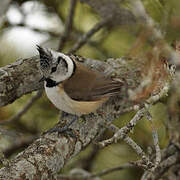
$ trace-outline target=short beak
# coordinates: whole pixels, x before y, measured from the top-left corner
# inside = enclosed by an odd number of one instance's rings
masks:
[[[44,80],[46,79],[44,75],[39,81],[39,82],[46,81]]]

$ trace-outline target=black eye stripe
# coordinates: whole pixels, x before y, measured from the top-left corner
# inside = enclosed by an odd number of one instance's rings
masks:
[[[52,73],[56,71],[57,67],[56,65],[56,67],[52,67],[51,72]]]
[[[58,65],[59,63],[62,59],[61,57],[58,57]]]
[[[68,65],[66,61],[64,60],[65,67],[68,68]]]
[[[65,59],[61,57],[59,57],[57,58],[58,62],[57,60],[58,64],[62,61],[67,69],[68,67],[68,65]]]
[[[57,59],[57,63],[56,66],[51,68],[51,73],[55,72],[57,70],[57,66],[60,62],[61,63],[68,69],[68,65],[66,61],[66,59],[65,61],[62,57],[58,57]]]

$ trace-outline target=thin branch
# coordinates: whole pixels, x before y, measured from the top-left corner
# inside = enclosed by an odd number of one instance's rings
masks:
[[[86,33],[80,37],[75,45],[70,49],[68,53],[71,53],[69,54],[73,53],[79,49],[87,42],[89,38],[93,35],[103,27],[109,23],[110,19],[111,18],[106,18],[108,19],[105,19],[96,24],[95,26]]]
[[[155,150],[156,154],[155,157],[156,157],[155,161],[154,165],[155,163],[155,167],[153,168],[156,168],[159,164],[161,160],[161,153],[159,145],[158,134],[156,128],[155,128],[153,123],[151,114],[147,111],[146,117],[149,121],[151,124],[152,130],[152,134]]]
[[[87,179],[85,180],[92,179],[90,180],[94,179],[95,180],[97,176],[98,177],[104,176],[111,173],[122,170],[129,168],[133,168],[135,167],[134,165],[130,163],[126,163],[126,164],[119,166],[111,168],[108,168],[96,173],[90,173],[86,171],[83,169],[75,169],[71,170],[70,175],[57,175],[58,179],[67,180],[78,180]]]
[[[50,134],[44,134],[21,153],[12,159],[10,167],[5,167],[0,169],[0,179],[6,179],[9,177],[21,178],[25,175],[29,177],[40,178],[45,175],[51,179],[51,175],[56,173],[64,166],[67,161],[76,155],[90,143],[97,135],[101,133],[104,126],[111,123],[116,118],[117,118],[123,109],[132,106],[132,102],[127,95],[130,88],[137,86],[142,79],[141,75],[137,77],[134,73],[140,72],[136,66],[137,62],[133,67],[133,71],[126,71],[127,68],[132,61],[124,60],[123,58],[119,59],[110,59],[107,63],[85,58],[82,62],[86,66],[92,68],[105,74],[110,75],[115,72],[123,78],[121,79],[130,79],[129,83],[124,83],[122,86],[121,96],[114,97],[111,98],[99,109],[101,113],[90,114],[85,116],[85,123],[83,123],[78,121],[70,126],[77,138],[73,138],[66,135],[54,133]],[[13,101],[22,95],[42,87],[38,82],[41,76],[38,69],[39,59],[29,58],[31,59],[21,60],[0,69],[0,78],[1,84],[0,99],[1,97],[0,105],[2,106]],[[69,117],[65,117],[64,122],[68,122],[72,119]],[[124,128],[123,134],[128,133],[127,128]],[[153,98],[153,100],[157,100],[159,98]],[[27,76],[28,73],[32,76]],[[130,124],[130,130],[132,125]],[[42,166],[39,168],[39,164]]]
[[[164,174],[164,173],[168,172],[168,169],[172,167],[174,165],[178,163],[179,163],[180,159],[180,154],[176,151],[175,153],[167,157],[166,158],[164,161],[163,160],[153,173],[148,171],[145,171],[142,177],[141,176],[141,180],[159,180]]]
[[[88,178],[90,179],[91,178],[103,176],[114,172],[116,171],[123,170],[129,168],[131,168],[136,167],[130,163],[126,163],[126,164],[119,166],[111,168],[108,168],[101,171],[100,172],[91,174]]]
[[[160,165],[160,169],[159,167],[154,175],[155,175],[155,177],[154,179],[158,180],[165,172],[167,172],[168,169],[177,163],[179,163],[180,159],[180,154],[176,152],[176,153],[170,156],[163,161],[162,162]]]
[[[123,139],[129,146],[131,146],[132,149],[141,157],[143,162],[142,163],[140,166],[141,167],[145,168],[143,169],[151,170],[154,166],[154,165],[146,155],[143,150],[134,140],[127,136]]]
[[[128,124],[128,125],[118,130],[113,126],[112,126],[114,131],[117,131],[112,138],[105,140],[99,143],[100,145],[100,146],[104,147],[110,144],[115,143],[120,139],[124,140],[125,142],[133,148],[140,157],[142,157],[144,168],[148,170],[153,171],[157,168],[161,160],[161,155],[158,138],[157,132],[152,123],[152,118],[145,107],[138,111],[134,117]],[[146,116],[149,121],[151,122],[153,139],[154,144],[156,152],[156,156],[155,163],[152,163],[148,157],[146,155],[140,146],[135,143],[127,134],[134,128],[137,123],[143,116]],[[149,107],[149,105],[145,105],[148,107]]]
[[[0,125],[4,125],[14,121],[16,121],[22,117],[32,106],[42,95],[43,94],[43,90],[39,90],[36,95],[33,96],[23,108],[24,109],[22,109],[15,115],[10,118],[10,119],[0,122]]]
[[[143,117],[145,112],[146,112],[146,108],[143,108],[139,110],[133,118],[128,124],[117,131],[112,138],[105,140],[99,143],[100,145],[100,146],[104,147],[111,144],[115,142],[115,144],[118,140],[126,138],[126,135],[132,130],[139,120]]]
[[[71,31],[73,23],[73,19],[76,5],[77,4],[77,0],[71,0],[70,3],[69,14],[67,18],[67,20],[65,26],[65,30],[63,34],[60,39],[58,50],[59,51],[61,51],[63,48],[65,44],[65,43],[69,37],[69,35]]]
[[[144,109],[141,111],[140,109],[134,117],[130,122],[128,128],[128,125],[120,129],[119,129],[115,126],[114,125],[110,127],[116,132],[113,137],[107,140],[105,140],[99,143],[102,147],[109,145],[110,142],[117,142],[117,137],[121,139],[127,143],[141,158],[142,156],[143,164],[139,164],[139,167],[143,167],[145,169],[151,169],[153,166],[153,164],[146,155],[141,147],[132,139],[128,136],[127,137],[128,132],[130,132],[137,122],[137,120],[140,120],[141,118],[141,114],[143,111],[143,115],[145,113]]]

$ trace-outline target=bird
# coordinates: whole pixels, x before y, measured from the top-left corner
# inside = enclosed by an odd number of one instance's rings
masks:
[[[99,108],[111,97],[119,94],[122,86],[122,80],[106,76],[102,73],[89,68],[82,64],[79,60],[82,57],[75,55],[70,55],[55,51],[51,49],[42,47],[37,44],[37,49],[39,53],[40,59],[40,69],[42,77],[40,81],[44,81],[44,86],[46,94],[49,100],[60,110],[73,116],[72,120],[69,124],[62,128],[53,128],[48,132],[63,132],[68,130],[69,126],[81,116],[95,112]]]

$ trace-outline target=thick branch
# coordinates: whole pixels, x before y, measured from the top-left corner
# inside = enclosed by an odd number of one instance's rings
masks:
[[[19,60],[13,63],[2,68],[0,68],[0,106],[4,106],[12,102],[23,95],[39,89],[43,87],[43,84],[38,82],[40,81],[41,75],[39,72],[38,66],[39,58],[37,57],[33,57],[31,58]]]
[[[24,151],[14,158],[11,163],[9,167],[5,167],[0,170],[0,179],[22,178],[26,177],[31,179],[43,177],[52,178],[52,174],[57,173],[64,165],[69,159],[79,152],[92,141],[103,128],[105,125],[111,123],[115,117],[117,117],[124,107],[125,108],[131,106],[131,102],[127,103],[127,89],[122,87],[122,97],[112,98],[102,109],[103,115],[102,113],[93,115],[89,115],[85,117],[86,121],[83,123],[78,123],[72,128],[77,137],[77,139],[55,134],[47,135],[43,135]],[[5,105],[12,102],[21,96],[32,91],[42,88],[42,84],[38,83],[41,76],[38,70],[38,57],[29,58],[29,59],[20,60],[12,64],[0,69],[1,74],[0,81],[0,91],[1,95],[0,98],[0,102],[1,106]],[[115,61],[110,60],[107,64],[99,61],[93,60],[84,59],[81,63],[83,63],[87,66],[92,68],[103,72],[107,75],[113,74],[113,71],[121,71],[121,64],[124,60],[118,59]],[[132,79],[132,77],[128,77],[126,74],[127,79]]]
[[[4,67],[0,68],[0,107],[11,103],[23,95],[39,89],[43,88],[43,83],[38,82],[42,76],[39,70],[39,60],[38,56],[33,56],[35,57],[19,60],[11,64]],[[118,58],[114,65],[114,63],[112,59],[107,63],[105,63],[101,61],[86,59],[82,58],[84,59],[81,59],[81,63],[95,70],[100,71],[106,75],[116,74],[115,73],[117,69],[122,79],[126,79],[130,81],[136,77],[136,73],[139,73],[135,71],[130,73],[130,69],[127,69],[126,75],[125,72],[121,72],[121,69],[126,67],[124,66],[129,66],[128,63],[124,65],[124,60],[119,59]]]
[[[42,177],[46,179],[54,179],[53,174],[56,174],[65,164],[69,160],[83,149],[100,133],[104,130],[105,126],[109,125],[112,121],[120,115],[124,110],[129,108],[135,104],[129,95],[128,91],[138,87],[143,79],[139,72],[139,68],[143,68],[142,60],[139,61],[130,59],[109,59],[106,63],[99,61],[81,58],[81,63],[90,68],[100,71],[106,75],[110,76],[119,77],[123,83],[120,93],[117,97],[110,98],[108,102],[96,113],[85,116],[85,122],[80,121],[70,126],[77,138],[73,138],[66,135],[59,135],[55,133],[43,135],[32,144],[23,152],[17,155],[10,163],[10,165],[0,169],[0,179],[42,179]],[[12,64],[0,69],[0,105],[2,106],[10,103],[26,93],[42,88],[42,84],[38,83],[41,76],[38,69],[39,61],[37,57],[21,60],[20,60]],[[61,122],[70,121],[70,117],[64,117]],[[149,93],[146,97],[144,94],[144,99],[148,99]],[[158,79],[165,78],[164,74]],[[164,69],[158,68],[159,70],[163,71]],[[158,85],[158,80],[157,83],[157,87],[162,87]],[[161,84],[165,81],[164,79]]]
[[[122,97],[117,97],[109,100],[101,109],[101,113],[91,114],[85,117],[85,122],[80,122],[75,124],[71,127],[73,131],[77,138],[73,138],[61,135],[55,134],[57,133],[43,135],[25,150],[13,159],[9,167],[5,167],[0,170],[0,179],[16,179],[20,178],[35,179],[39,179],[46,176],[46,179],[53,179],[53,174],[57,173],[64,165],[68,160],[74,156],[90,143],[101,131],[105,125],[110,123],[118,116],[120,111],[121,111],[119,107],[123,107],[122,102]],[[103,70],[105,74],[111,73],[114,68],[102,62],[96,61],[85,60],[83,63],[94,68]],[[37,77],[37,72],[34,76],[34,81],[38,82],[39,77]],[[24,71],[30,71],[30,66],[29,69],[25,69],[21,74],[25,74]],[[26,64],[28,60],[25,61],[19,61]],[[35,88],[31,85],[31,91]],[[33,61],[32,63],[37,63],[37,61]],[[126,103],[126,105],[130,106],[130,104]],[[62,120],[70,120],[69,118]],[[18,67],[14,66],[15,70]],[[19,66],[22,66],[21,62]],[[36,68],[35,64],[33,64]],[[12,64],[10,67],[12,68]],[[117,64],[118,66],[118,59]],[[14,81],[10,82],[13,83]],[[8,101],[5,102],[8,103]]]

